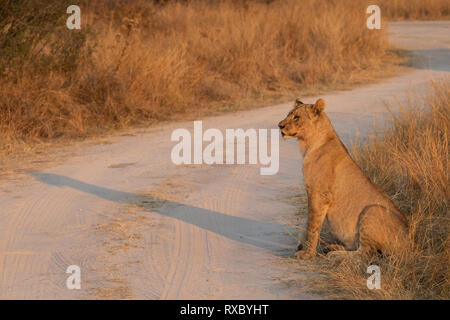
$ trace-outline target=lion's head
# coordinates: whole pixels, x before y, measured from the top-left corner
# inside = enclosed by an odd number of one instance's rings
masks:
[[[322,99],[318,99],[315,104],[305,104],[298,99],[296,99],[294,107],[285,118],[278,125],[281,131],[283,138],[287,139],[297,137],[295,138],[304,139],[309,133],[314,132],[318,122],[325,107],[325,101]]]

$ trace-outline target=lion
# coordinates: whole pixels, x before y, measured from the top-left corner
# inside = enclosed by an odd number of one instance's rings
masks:
[[[318,241],[324,220],[326,219],[331,232],[339,244],[331,244],[325,249],[329,252],[327,256],[369,255],[374,253],[393,254],[405,246],[409,238],[408,233],[408,223],[404,214],[399,211],[389,197],[377,186],[368,179],[351,157],[332,126],[330,121],[324,111],[325,103],[324,99],[318,99],[315,104],[304,104],[297,98],[294,106],[285,119],[278,124],[284,139],[297,138],[303,158],[303,171],[308,201],[308,217],[306,237],[306,243],[300,242],[296,257],[300,259],[305,259],[315,255]]]

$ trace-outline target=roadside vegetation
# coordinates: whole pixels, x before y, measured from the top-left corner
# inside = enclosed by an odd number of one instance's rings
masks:
[[[1,0],[0,13],[0,155],[11,157],[38,142],[82,138],[113,130],[178,118],[252,107],[290,99],[299,94],[306,95],[329,89],[346,88],[353,84],[366,82],[393,72],[400,59],[388,43],[386,30],[367,30],[366,22],[365,2],[351,0],[335,1],[316,0],[244,1],[231,0],[203,1],[99,1],[27,0],[21,1]],[[81,30],[66,29],[66,8],[72,4],[79,4],[83,20]]]
[[[450,277],[448,265],[450,260],[450,220],[448,210],[450,194],[449,167],[450,94],[450,79],[439,83],[432,83],[432,91],[428,96],[420,97],[412,96],[408,104],[395,106],[396,112],[391,111],[393,123],[391,127],[380,133],[373,136],[370,141],[355,145],[351,153],[364,172],[392,198],[400,210],[406,214],[410,224],[411,244],[398,257],[375,257],[370,260],[364,259],[360,261],[345,260],[339,264],[324,258],[319,259],[318,267],[327,279],[319,282],[320,288],[334,297],[358,299],[450,299]],[[368,265],[379,265],[381,272],[381,290],[367,290],[366,279],[371,275],[366,273]]]
[[[450,1],[446,0],[382,0],[379,1],[382,14],[390,20],[450,20]]]

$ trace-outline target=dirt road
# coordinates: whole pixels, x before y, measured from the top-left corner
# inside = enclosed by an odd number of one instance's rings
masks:
[[[298,221],[304,199],[298,196],[301,189],[301,157],[295,141],[280,141],[280,168],[277,175],[260,176],[258,165],[187,166],[177,167],[170,161],[170,152],[175,143],[170,141],[171,132],[178,127],[192,130],[193,122],[178,122],[154,127],[143,132],[138,130],[111,138],[112,143],[92,146],[73,151],[63,163],[43,170],[38,170],[0,182],[0,298],[41,299],[117,298],[174,299],[190,298],[199,299],[231,298],[250,299],[299,299],[318,298],[288,283],[294,279],[298,285],[313,275],[295,271],[289,258],[294,252],[298,232],[294,227]],[[327,111],[336,129],[347,144],[358,133],[364,137],[371,131],[373,115],[384,116],[383,102],[405,98],[404,93],[410,89],[420,91],[425,89],[428,79],[450,74],[450,22],[392,23],[390,36],[395,44],[413,51],[418,59],[414,70],[406,74],[352,90],[322,95],[327,103]],[[291,103],[203,119],[203,128],[216,128],[224,132],[226,128],[275,128],[291,107]],[[66,289],[67,268],[75,264],[81,269],[81,290]],[[314,102],[317,97],[304,98],[305,103]]]

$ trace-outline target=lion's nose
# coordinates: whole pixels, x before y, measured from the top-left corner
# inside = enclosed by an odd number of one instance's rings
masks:
[[[282,122],[278,122],[280,123],[278,125],[280,129],[282,129],[286,126],[283,124],[282,123]]]

